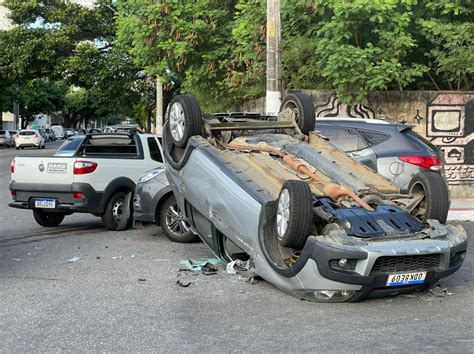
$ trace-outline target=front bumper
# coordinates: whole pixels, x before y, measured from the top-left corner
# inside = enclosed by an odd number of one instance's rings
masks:
[[[430,228],[424,231],[425,235],[414,235],[410,237],[387,240],[366,241],[347,236],[343,231],[334,231],[325,237],[313,237],[309,239],[297,263],[293,266],[293,270],[299,278],[308,280],[309,272],[316,273],[333,284],[340,284],[341,288],[325,289],[318,288],[317,282],[307,281],[302,289],[294,289],[293,294],[299,297],[315,301],[331,301],[330,297],[323,299],[319,296],[321,291],[334,292],[335,301],[359,301],[365,298],[372,298],[396,294],[433,286],[438,280],[455,272],[461,267],[466,253],[468,236],[461,226],[444,226],[435,221],[430,221]],[[415,272],[426,272],[426,278],[422,284],[395,286],[386,286],[389,275]],[[339,260],[345,260],[353,265],[351,269],[344,270],[334,266]],[[390,265],[385,269],[378,267],[383,262],[377,262],[378,258],[384,261],[389,259]],[[424,262],[427,258],[438,260],[437,264],[428,264]],[[347,291],[349,285],[353,290]]]
[[[63,211],[69,213],[79,212],[83,213],[102,214],[104,209],[102,201],[103,193],[96,191],[90,184],[84,183],[73,183],[69,185],[55,184],[41,184],[19,183],[10,180],[9,189],[16,194],[13,201],[8,204],[10,207],[22,209],[35,209],[35,198],[49,198],[55,200],[55,210]],[[72,192],[80,192],[87,198],[79,199],[74,199]]]

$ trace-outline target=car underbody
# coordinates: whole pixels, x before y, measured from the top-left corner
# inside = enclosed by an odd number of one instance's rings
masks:
[[[417,197],[401,193],[399,188],[383,177],[355,161],[329,143],[315,132],[301,133],[293,110],[283,110],[276,119],[239,115],[216,115],[203,118],[203,134],[190,137],[184,149],[174,145],[169,121],[165,129],[165,154],[168,178],[178,201],[193,229],[209,246],[216,255],[228,261],[238,258],[249,260],[257,274],[286,292],[303,299],[315,301],[356,301],[371,296],[388,295],[431,286],[439,279],[456,271],[462,265],[467,245],[467,236],[462,227],[446,226],[435,220],[421,220],[423,210]],[[291,227],[297,232],[290,239],[286,238]],[[301,202],[291,207],[295,195]],[[295,219],[293,214],[300,213],[300,219]],[[294,218],[288,220],[289,212]]]

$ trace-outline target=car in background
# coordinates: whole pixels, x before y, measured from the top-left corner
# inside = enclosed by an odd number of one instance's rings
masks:
[[[449,207],[449,192],[443,172],[443,162],[437,148],[425,139],[413,131],[411,126],[403,124],[392,124],[382,120],[351,118],[336,118],[317,118],[315,128],[320,134],[329,139],[330,143],[347,153],[351,157],[385,177],[400,187],[402,192],[417,195],[425,200],[420,206],[420,214],[426,211],[427,216],[445,224]]]
[[[41,128],[38,129],[38,130],[41,136],[44,138],[45,142],[49,142],[49,137],[45,130]]]
[[[0,146],[5,146],[8,148],[13,147],[14,145],[14,139],[10,132],[7,130],[0,130]]]
[[[54,125],[50,127],[52,128],[51,129],[54,133],[56,138],[59,139],[64,139],[65,137],[64,129],[63,126],[59,125]]]
[[[53,130],[49,128],[45,128],[44,130],[46,135],[47,135],[48,138],[47,141],[56,141],[56,137],[54,132]]]
[[[45,148],[45,138],[41,135],[39,130],[33,129],[20,130],[15,141],[16,150],[23,149],[26,147],[33,147],[38,149]]]
[[[85,137],[84,135],[76,135],[66,139],[63,143],[58,149],[54,155],[55,156],[69,157],[74,156],[80,147]]]
[[[64,137],[66,138],[76,135],[76,133],[74,129],[72,128],[68,128],[64,129]]]

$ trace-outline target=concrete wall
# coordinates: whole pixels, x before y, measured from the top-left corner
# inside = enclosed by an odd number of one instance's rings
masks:
[[[446,162],[445,169],[452,195],[458,197],[472,197],[474,190],[474,92],[418,91],[395,91],[375,92],[369,93],[367,105],[356,104],[352,105],[341,104],[333,91],[304,91],[312,97],[315,107],[317,117],[346,117],[376,119],[382,119],[389,122],[410,124],[414,126],[413,130],[420,134],[435,145],[439,146]],[[243,110],[263,113],[265,110],[264,99],[260,99],[245,103],[242,107]]]

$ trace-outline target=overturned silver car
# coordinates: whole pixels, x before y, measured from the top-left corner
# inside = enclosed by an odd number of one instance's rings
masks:
[[[400,194],[399,188],[378,174],[358,163],[330,144],[314,130],[315,114],[311,98],[297,91],[284,98],[278,118],[246,113],[203,115],[195,98],[188,95],[175,96],[168,107],[164,133],[164,152],[168,177],[178,202],[193,230],[210,248],[215,255],[226,261],[249,260],[258,275],[289,294],[311,301],[358,301],[368,297],[376,297],[395,294],[432,286],[441,278],[453,273],[463,264],[467,246],[467,235],[461,226],[442,225],[436,220],[425,220],[426,196]]]

